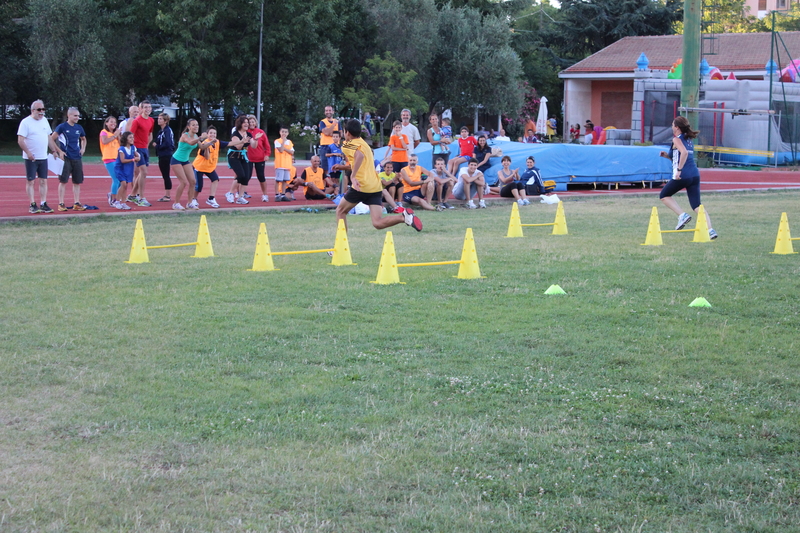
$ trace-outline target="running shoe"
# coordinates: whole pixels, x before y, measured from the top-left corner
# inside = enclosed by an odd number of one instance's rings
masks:
[[[422,230],[422,221],[415,214],[414,216],[413,210],[409,209],[405,209],[405,211],[403,214],[404,218],[404,222],[408,225],[412,227],[419,232]]]
[[[37,203],[31,203],[29,207],[29,213],[34,214],[40,213],[41,212],[40,208],[35,204]]]
[[[72,208],[75,211],[85,211],[86,209],[85,205],[84,207],[80,202],[75,202]]]
[[[219,208],[219,205],[215,199],[207,199],[205,203],[213,208]]]
[[[391,211],[394,213],[398,214],[402,214],[405,212],[405,208],[398,204],[397,204],[395,208]]]
[[[54,210],[48,206],[46,202],[43,202],[39,207],[40,212],[48,214],[54,212]]]
[[[466,208],[471,209],[477,209],[477,207],[472,200],[471,200],[467,202],[466,207]]]
[[[246,191],[243,195],[244,198],[246,199],[250,199],[251,197],[252,196],[248,193]]]
[[[523,206],[526,205],[522,199],[518,199],[517,202],[519,206]]]
[[[249,201],[242,197],[239,197],[235,202],[236,204],[243,205],[249,204]]]
[[[709,230],[709,237],[712,241],[713,240],[718,238],[718,234],[713,228]]]
[[[143,197],[139,199],[139,205],[143,207],[150,207],[151,205],[151,203],[147,201],[147,199]]]
[[[172,205],[172,209],[175,210],[185,210],[185,208],[179,203],[175,203]]]
[[[530,201],[526,198],[524,198],[523,201],[523,205],[530,205]]]
[[[199,209],[199,204],[196,199],[192,199],[187,205],[187,208],[190,209]]]
[[[480,208],[485,208],[487,207],[484,200],[480,200],[478,206]]]
[[[443,205],[448,209],[455,209],[455,207],[450,204],[446,202],[445,202],[441,205]]]
[[[135,195],[129,195],[127,199],[127,201],[134,202],[135,204],[137,197]]]
[[[441,211],[445,211],[447,208],[442,204],[438,204],[436,207],[436,211],[441,212]]]
[[[107,193],[107,199],[109,206],[114,206],[114,200],[112,200],[112,193],[108,192],[110,193]]]
[[[170,197],[165,195],[166,196],[164,196],[157,201],[159,202],[167,202],[171,201],[171,199]]]
[[[678,219],[678,223],[675,229],[677,230],[681,230],[682,229],[691,221],[692,217],[686,213],[682,213],[679,217]]]
[[[269,199],[268,195],[262,195],[261,200],[263,202],[268,202],[269,200]]]
[[[131,210],[131,207],[126,204],[126,203],[118,201],[116,201],[114,205],[114,207],[120,210]]]
[[[65,212],[69,209],[63,203],[59,203],[58,206],[58,211],[63,212]]]
[[[228,203],[234,203],[235,201],[235,199],[233,193],[229,192],[228,192],[225,194],[226,200]]]

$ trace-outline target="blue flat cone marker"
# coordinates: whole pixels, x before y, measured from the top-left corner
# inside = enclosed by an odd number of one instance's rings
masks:
[[[558,284],[554,284],[549,287],[544,293],[544,294],[549,295],[559,295],[566,294],[566,293]]]
[[[695,299],[689,304],[689,307],[712,307],[710,303],[704,298],[703,297],[699,297]]]

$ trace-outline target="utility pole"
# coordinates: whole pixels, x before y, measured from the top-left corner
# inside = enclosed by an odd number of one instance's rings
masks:
[[[257,105],[256,112],[258,127],[262,128],[261,119],[262,95],[262,60],[263,38],[263,23],[264,1],[262,0],[261,7],[259,41],[258,73],[257,84]]]
[[[681,95],[681,106],[687,108],[699,108],[699,103],[700,68],[701,20],[702,0],[684,0],[684,23]],[[686,116],[694,130],[698,129],[699,117],[697,111],[687,111]]]

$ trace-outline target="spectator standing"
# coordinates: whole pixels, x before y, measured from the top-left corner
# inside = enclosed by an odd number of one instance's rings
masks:
[[[409,157],[410,143],[409,139],[402,131],[402,123],[396,120],[393,124],[393,132],[389,140],[387,152],[384,162],[387,160],[392,160],[394,171],[400,173],[404,167],[408,165]]]
[[[29,213],[53,213],[53,209],[48,206],[46,201],[48,192],[47,181],[47,157],[48,147],[58,157],[64,157],[63,153],[56,144],[51,135],[52,131],[48,121],[44,118],[45,108],[43,100],[36,100],[31,105],[31,115],[21,121],[17,133],[18,144],[22,151],[25,164],[26,176],[26,190],[30,204]],[[34,181],[38,178],[40,203],[36,205],[35,198]]]
[[[114,207],[124,210],[130,210],[126,203],[127,185],[133,181],[135,170],[135,163],[139,160],[140,155],[133,144],[133,134],[129,131],[121,134],[117,160],[115,164],[115,170],[117,178],[120,183],[119,195],[123,200],[117,200]]]
[[[364,125],[367,131],[369,137],[372,137],[373,134],[371,120],[372,122],[372,116],[369,110],[367,110],[364,116]]]
[[[332,106],[325,106],[324,111],[325,117],[320,121],[318,128],[320,136],[318,153],[321,159],[321,166],[326,173],[330,171],[327,160],[325,156],[329,145],[333,142],[333,132],[340,130],[338,119],[333,118],[334,110]]]
[[[124,120],[120,123],[118,128],[120,135],[126,131],[130,131],[130,126],[135,119],[139,116],[139,106],[130,106],[128,110],[129,118]]]
[[[145,189],[147,173],[147,168],[149,165],[149,147],[152,142],[153,136],[154,122],[150,115],[152,108],[150,102],[145,100],[140,103],[139,108],[139,115],[128,126],[128,130],[134,134],[134,145],[139,153],[140,157],[136,162],[136,170],[133,187],[131,193],[135,198],[128,198],[133,201],[138,205],[144,207],[148,207],[151,205],[145,197]]]
[[[120,183],[116,176],[115,165],[116,159],[120,145],[119,140],[120,133],[117,124],[116,117],[110,116],[104,120],[104,127],[99,136],[99,141],[102,161],[112,180],[111,190],[107,194],[108,204],[114,208]]]
[[[293,156],[295,152],[292,141],[288,139],[288,128],[281,126],[280,133],[280,137],[274,141],[275,155],[275,171],[276,175],[275,182],[275,201],[291,201],[284,195],[284,188],[291,183],[291,172]],[[326,115],[328,110],[329,105],[326,109]],[[332,134],[330,139],[333,140]]]
[[[165,195],[157,201],[161,202],[171,202],[172,181],[170,175],[170,163],[176,147],[173,130],[169,127],[170,117],[167,113],[161,113],[158,118],[159,131],[154,140],[152,145],[156,150],[159,168],[164,183]]]
[[[80,202],[80,189],[84,179],[82,157],[85,152],[87,141],[83,127],[77,123],[80,118],[80,111],[75,107],[69,107],[67,114],[67,122],[59,124],[51,135],[54,140],[58,139],[64,154],[63,158],[64,164],[59,180],[58,197],[58,211],[67,211],[65,200],[66,187],[71,175],[74,201],[72,208],[75,211],[82,211],[86,209]]]
[[[420,144],[421,140],[420,132],[416,126],[410,122],[411,117],[411,113],[409,109],[403,109],[401,112],[402,132],[408,138],[409,146],[408,154],[409,156],[415,153],[415,148]]]
[[[259,128],[257,120],[254,115],[249,115],[248,119],[249,123],[249,134],[255,142],[255,146],[251,143],[247,150],[247,157],[251,169],[255,168],[256,176],[262,193],[261,202],[269,202],[266,183],[265,170],[266,161],[271,154],[271,148],[265,131]],[[252,176],[252,169],[249,174]]]
[[[430,127],[427,132],[428,141],[433,147],[433,157],[434,161],[438,158],[444,159],[445,165],[449,160],[450,152],[449,147],[450,139],[439,125],[439,116],[435,113],[431,113],[429,119],[430,123]]]
[[[250,179],[251,172],[247,164],[246,156],[248,147],[256,143],[248,134],[249,120],[246,115],[239,115],[236,120],[233,133],[231,135],[231,140],[228,145],[228,166],[233,170],[236,177],[237,187],[237,195],[230,192],[226,193],[226,200],[230,203],[235,203],[241,205],[249,204],[249,201],[245,198],[246,188]],[[283,128],[280,130],[283,137],[284,130],[288,136],[288,130]],[[276,156],[276,180],[278,179],[277,174],[277,153]],[[279,144],[276,139],[276,146]]]

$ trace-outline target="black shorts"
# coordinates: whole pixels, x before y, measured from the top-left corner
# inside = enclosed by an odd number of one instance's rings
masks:
[[[368,206],[373,205],[382,205],[382,191],[368,193],[359,191],[358,191],[350,187],[344,196],[344,200],[354,204],[363,203]]]
[[[688,198],[692,209],[696,209],[701,205],[700,192],[700,176],[692,178],[672,179],[668,180],[662,189],[660,194],[660,198],[670,197],[684,188],[686,189]]]
[[[520,182],[512,182],[505,185],[503,185],[500,191],[500,196],[507,198],[512,198],[513,196],[512,190],[525,191],[526,187]]]
[[[321,200],[326,198],[327,197],[323,194],[318,194],[313,192],[309,190],[307,190],[304,195],[306,200]]]
[[[82,162],[82,159],[73,159],[65,158],[62,172],[59,178],[59,182],[64,184],[68,183],[71,174],[73,183],[78,185],[83,183],[84,177]]]

